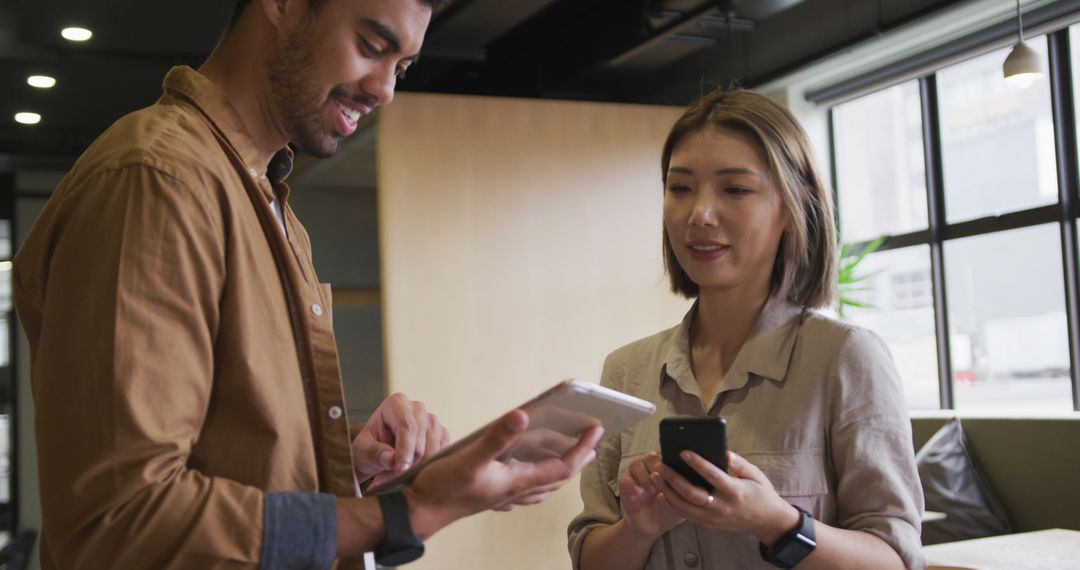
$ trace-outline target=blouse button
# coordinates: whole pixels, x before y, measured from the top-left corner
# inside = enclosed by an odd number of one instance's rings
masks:
[[[697,554],[693,552],[688,552],[684,554],[684,563],[689,567],[693,568],[698,566],[699,562],[699,558]]]
[[[335,405],[329,408],[328,413],[329,417],[333,420],[336,420],[341,418],[343,414],[343,411],[341,407]]]
[[[317,317],[322,315],[323,314],[323,310],[321,306],[317,303],[311,305],[311,310],[313,314]]]

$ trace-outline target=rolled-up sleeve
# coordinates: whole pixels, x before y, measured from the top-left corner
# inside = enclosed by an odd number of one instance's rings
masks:
[[[335,501],[332,495],[311,493],[267,493],[265,503],[265,534],[262,553],[262,570],[323,570],[331,567],[335,558],[337,526]]]
[[[59,568],[258,568],[261,557],[265,517],[276,518],[266,511],[265,492],[255,487],[190,469],[187,461],[213,403],[216,341],[225,260],[221,213],[203,205],[209,200],[173,176],[144,163],[102,170],[50,202],[52,228],[35,228],[15,263],[15,295],[30,343],[44,524],[42,555]]]
[[[579,570],[581,549],[587,533],[598,526],[614,524],[621,519],[621,512],[618,498],[609,484],[617,478],[621,453],[620,436],[612,436],[598,446],[596,459],[583,470],[580,477],[580,489],[584,507],[582,512],[571,521],[568,528],[568,545],[574,570]],[[613,387],[616,367],[613,362],[613,357],[609,356],[605,361],[602,376],[601,384],[608,387]]]
[[[887,347],[877,335],[864,329],[852,329],[838,355],[836,385],[839,392],[830,431],[831,453],[837,477],[837,511],[839,527],[867,532],[880,538],[898,553],[909,569],[923,569],[926,564],[921,548],[920,532],[923,497],[914,458],[910,424],[899,376]]]

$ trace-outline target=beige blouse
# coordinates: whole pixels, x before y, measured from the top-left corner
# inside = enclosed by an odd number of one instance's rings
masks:
[[[599,447],[597,460],[585,469],[580,480],[584,509],[569,525],[569,547],[575,570],[580,568],[581,546],[589,530],[621,519],[617,480],[633,460],[650,451],[659,451],[659,420],[673,416],[721,416],[727,419],[729,448],[762,469],[782,498],[809,511],[817,520],[840,528],[865,531],[879,537],[896,550],[909,568],[922,569],[926,564],[921,551],[920,526],[923,497],[915,465],[910,424],[897,371],[886,346],[874,333],[776,299],[770,300],[725,377],[714,400],[704,407],[691,367],[689,331],[696,304],[678,326],[616,350],[605,361],[602,384],[654,402],[658,413]],[[748,533],[717,532],[683,522],[654,544],[644,570],[773,568],[760,557],[757,538]]]

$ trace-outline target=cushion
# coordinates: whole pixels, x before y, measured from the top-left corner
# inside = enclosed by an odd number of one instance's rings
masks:
[[[938,430],[916,454],[916,462],[925,497],[926,510],[946,513],[945,520],[924,522],[922,533],[923,543],[928,545],[1012,533],[1012,525],[1007,513],[988,481],[981,475],[974,457],[969,447],[959,419],[954,419]]]

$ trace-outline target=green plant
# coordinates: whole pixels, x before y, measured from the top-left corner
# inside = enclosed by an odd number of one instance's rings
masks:
[[[872,304],[860,301],[855,298],[857,293],[870,290],[872,288],[864,286],[864,282],[878,273],[877,271],[860,275],[855,273],[861,262],[870,254],[879,249],[887,238],[881,237],[867,243],[857,250],[852,244],[842,243],[839,254],[840,264],[838,272],[838,284],[839,300],[837,308],[838,315],[842,318],[846,318],[846,307],[865,308],[875,308]]]

